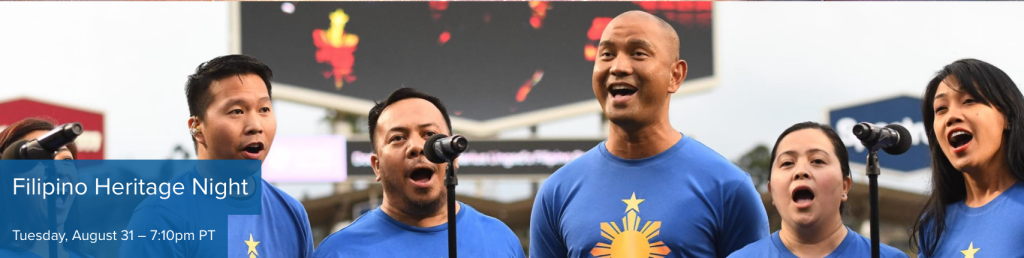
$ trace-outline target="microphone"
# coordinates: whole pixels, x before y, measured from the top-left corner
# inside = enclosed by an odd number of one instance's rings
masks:
[[[458,135],[449,136],[442,134],[437,134],[427,139],[423,148],[423,152],[429,161],[439,164],[448,162],[453,160],[468,148],[468,141],[465,137]]]
[[[906,152],[911,147],[912,141],[910,132],[904,127],[898,124],[891,124],[880,128],[866,122],[862,122],[853,127],[853,134],[859,139],[864,146],[873,151],[880,148],[892,155],[898,155]]]
[[[54,154],[64,146],[73,142],[84,131],[80,123],[69,123],[57,127],[36,139],[30,140],[20,140],[11,144],[8,148],[3,151],[2,158],[4,160],[44,159],[53,159]]]

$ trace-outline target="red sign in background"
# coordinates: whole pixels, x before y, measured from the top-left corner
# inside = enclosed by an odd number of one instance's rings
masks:
[[[0,102],[0,130],[1,130],[16,122],[29,117],[40,117],[54,120],[58,125],[66,123],[77,122],[83,126],[84,132],[76,140],[78,151],[78,159],[95,160],[104,159],[104,115],[100,113],[64,106],[26,98],[19,98],[11,100]]]

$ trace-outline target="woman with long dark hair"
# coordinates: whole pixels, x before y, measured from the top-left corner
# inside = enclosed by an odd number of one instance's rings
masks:
[[[928,84],[922,105],[922,112],[932,160],[932,193],[911,233],[911,242],[918,245],[920,257],[1021,257],[1024,238],[1024,184],[1020,183],[1024,176],[1024,98],[1018,88],[1006,73],[991,64],[976,59],[962,59],[945,66]]]
[[[812,122],[803,122],[791,126],[780,135],[771,152],[770,161],[771,166],[769,188],[774,205],[782,218],[782,228],[769,237],[750,244],[733,253],[728,257],[868,257],[872,254],[870,240],[851,230],[843,224],[841,216],[852,181],[846,147],[838,135],[830,126]],[[908,257],[905,253],[883,244],[880,248],[880,257]]]
[[[46,220],[47,216],[46,202],[36,196],[15,196],[10,200],[0,200],[7,207],[15,207],[24,208],[28,210],[8,211],[0,212],[0,257],[49,257],[48,241],[15,240],[13,230],[18,230],[22,232],[47,232]],[[20,140],[29,140],[38,138],[56,127],[53,121],[41,118],[27,118],[12,124],[0,132],[0,151],[4,151],[11,145]],[[77,227],[76,207],[74,204],[75,194],[56,196],[56,214],[58,231],[66,233],[74,232],[73,228]],[[66,181],[78,182],[78,173],[71,163],[55,163],[58,177]],[[0,170],[3,174],[0,178],[22,177],[27,178],[44,178],[43,169],[33,169],[28,171],[16,171]],[[58,257],[84,257],[76,251],[78,246],[76,241],[69,241],[64,243],[59,243]],[[74,143],[70,143],[56,153],[54,160],[74,160],[77,156],[77,149]],[[12,191],[13,183],[4,179],[0,184],[0,191]]]

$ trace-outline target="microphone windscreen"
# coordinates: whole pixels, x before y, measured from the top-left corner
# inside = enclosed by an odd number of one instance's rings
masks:
[[[15,142],[10,145],[4,150],[3,149],[2,158],[4,160],[16,160],[23,159],[20,154],[20,148],[30,140],[20,140]]]
[[[912,137],[909,131],[904,127],[898,124],[890,124],[885,127],[893,129],[897,132],[899,136],[899,141],[893,146],[882,149],[887,153],[893,155],[897,155],[902,154],[909,150],[911,146],[912,142]]]
[[[438,164],[444,163],[447,161],[440,155],[444,154],[435,153],[438,151],[434,149],[435,143],[439,140],[443,138],[447,137],[447,135],[441,134],[435,134],[429,138],[424,144],[423,148],[423,152],[427,159],[432,162]]]

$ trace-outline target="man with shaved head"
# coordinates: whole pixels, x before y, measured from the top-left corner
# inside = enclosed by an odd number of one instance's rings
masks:
[[[656,16],[640,11],[631,11],[619,15],[608,24],[601,37],[592,77],[593,91],[610,123],[609,138],[579,158],[564,166],[546,180],[537,195],[531,216],[530,258],[565,257],[724,257],[748,244],[768,236],[769,231],[766,212],[749,176],[726,159],[700,142],[681,133],[671,126],[668,115],[670,96],[678,90],[687,73],[687,63],[679,58],[679,38],[672,26]]]

